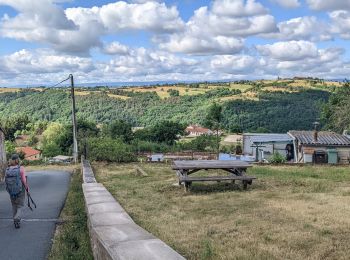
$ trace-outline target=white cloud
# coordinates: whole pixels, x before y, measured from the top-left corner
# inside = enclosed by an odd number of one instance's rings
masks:
[[[275,33],[265,34],[262,36],[268,38],[273,38],[286,41],[287,40],[296,40],[319,41],[327,41],[333,39],[332,35],[330,25],[325,22],[320,20],[313,16],[307,16],[301,17],[293,18],[289,20],[280,22],[277,25],[279,32]]]
[[[119,55],[125,55],[129,53],[129,47],[121,44],[118,42],[113,42],[103,47],[102,51],[106,54],[114,55],[118,54]]]
[[[39,50],[32,52],[24,49],[9,55],[7,55],[2,58],[2,62],[6,68],[14,73],[37,73],[41,74],[52,73],[60,73],[64,71],[67,73],[77,71],[87,73],[93,70],[94,66],[92,60],[89,58],[83,58],[75,56],[65,55],[55,53],[49,50]]]
[[[341,35],[339,36],[345,39],[350,39],[350,12],[348,11],[333,11],[335,12],[331,12],[329,15],[332,21],[331,28],[332,32],[336,34],[337,34]]]
[[[168,7],[163,3],[153,2],[146,2],[141,4],[129,3],[121,1],[97,7],[87,8],[69,8],[64,11],[51,0],[22,0],[16,1],[4,0],[0,0],[0,4],[8,5],[16,9],[19,13],[14,17],[4,16],[1,22],[0,29],[0,33],[6,37],[32,42],[38,42],[50,45],[56,50],[68,53],[74,53],[82,55],[87,55],[92,47],[102,47],[100,39],[102,35],[118,33],[123,30],[147,30],[158,33],[173,32],[181,29],[183,24],[176,7]]]
[[[216,71],[230,74],[234,74],[238,73],[247,74],[252,72],[260,68],[264,65],[264,63],[263,59],[259,59],[255,57],[246,55],[219,55],[213,57],[210,63],[210,67],[211,69]]]
[[[167,50],[173,52],[181,52],[191,54],[233,54],[242,50],[245,37],[278,31],[273,16],[266,14],[266,10],[259,4],[254,1],[247,1],[244,6],[244,1],[224,1],[218,0],[214,2],[212,10],[207,7],[202,7],[196,10],[193,15],[186,24],[184,31],[172,34],[167,37],[156,38],[155,40],[159,45],[161,49]],[[242,10],[235,9],[240,6]]]
[[[222,16],[240,17],[249,16],[262,15],[267,13],[267,9],[262,5],[254,0],[246,0],[248,1],[242,0],[214,0],[212,8],[212,12],[217,15]]]
[[[311,9],[321,11],[343,10],[350,10],[350,1],[348,0],[306,0],[307,3]]]
[[[70,8],[66,10],[67,17],[74,21],[76,24],[81,25],[86,23],[91,20],[100,22],[110,33],[117,32],[121,30],[148,30],[156,32],[171,32],[180,30],[183,26],[183,22],[179,17],[178,9],[174,6],[168,7],[163,3],[154,2],[154,1],[137,4],[131,4],[121,1],[117,2],[108,4],[101,7],[85,8]]]
[[[301,3],[300,4],[299,0],[270,0],[270,1],[279,5],[285,8],[295,8],[300,7]]]
[[[257,50],[264,56],[267,56],[271,58],[283,61],[290,61],[301,60],[307,58],[317,57],[318,53],[318,49],[314,43],[305,41],[291,41],[287,42],[278,42],[273,44],[261,45],[256,46]]]

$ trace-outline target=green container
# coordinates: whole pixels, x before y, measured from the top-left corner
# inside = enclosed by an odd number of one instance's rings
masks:
[[[338,162],[338,153],[336,149],[329,149],[328,151],[327,149],[328,157],[328,163],[331,164],[337,164]]]

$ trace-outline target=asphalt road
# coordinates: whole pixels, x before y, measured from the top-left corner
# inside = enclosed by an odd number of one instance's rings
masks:
[[[0,184],[0,260],[15,260],[19,259],[24,260],[35,260],[46,259],[51,247],[53,234],[54,234],[56,222],[59,216],[65,200],[68,191],[70,179],[70,174],[62,171],[36,171],[27,174],[30,191],[32,197],[37,204],[37,208],[32,211],[26,206],[23,212],[21,227],[20,229],[15,229],[13,224],[12,215],[12,209],[8,193],[6,192],[3,184]],[[25,204],[27,206],[27,199]]]

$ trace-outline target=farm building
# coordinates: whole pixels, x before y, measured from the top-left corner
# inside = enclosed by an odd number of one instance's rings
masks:
[[[214,133],[209,129],[195,125],[189,125],[185,130],[185,132],[189,135],[187,136],[194,137],[204,135],[210,135]]]
[[[338,134],[333,132],[323,131],[289,131],[288,134],[292,137],[295,149],[294,154],[295,152],[296,162],[303,163],[315,163],[348,164],[350,161],[350,139],[345,135]]]
[[[30,161],[39,160],[41,157],[41,151],[35,149],[31,147],[18,147],[17,149],[16,147],[16,152],[19,153],[23,153],[24,155],[24,159]]]
[[[268,160],[273,154],[277,152],[285,156],[287,161],[293,162],[295,157],[294,156],[293,138],[287,134],[275,134],[253,133],[247,133],[243,135],[243,154],[255,157],[257,161],[261,161]]]

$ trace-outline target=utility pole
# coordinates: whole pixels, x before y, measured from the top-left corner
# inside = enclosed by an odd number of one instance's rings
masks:
[[[4,175],[7,165],[6,153],[5,146],[5,135],[3,130],[0,126],[0,183],[3,179]]]
[[[71,88],[72,106],[72,114],[73,132],[73,157],[74,163],[77,163],[78,161],[78,151],[77,134],[77,130],[76,113],[75,115],[76,109],[75,101],[74,86],[74,79],[72,74],[70,74],[69,77],[71,81]]]

